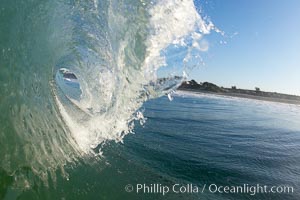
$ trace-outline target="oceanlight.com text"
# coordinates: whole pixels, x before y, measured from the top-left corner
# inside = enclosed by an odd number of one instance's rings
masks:
[[[295,189],[291,186],[285,185],[280,185],[274,186],[255,184],[257,185],[242,184],[244,185],[228,185],[206,184],[201,185],[191,184],[181,184],[165,185],[157,183],[149,184],[137,184],[129,184],[125,186],[125,191],[127,192],[139,194],[158,194],[165,195],[169,193],[182,194],[186,193],[187,194],[199,194],[207,192],[209,193],[232,194],[248,194],[252,196],[258,194],[293,194]]]

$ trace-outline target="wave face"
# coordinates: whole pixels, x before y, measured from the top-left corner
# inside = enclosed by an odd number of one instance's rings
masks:
[[[48,176],[45,172],[62,166],[69,162],[73,162],[91,153],[98,153],[99,146],[108,140],[122,141],[123,136],[132,131],[135,121],[144,122],[142,113],[139,109],[144,101],[170,92],[180,84],[189,65],[195,63],[195,55],[199,52],[207,49],[207,44],[202,42],[202,36],[216,29],[212,23],[204,21],[197,11],[192,0],[168,0],[154,1],[118,0],[71,1],[50,0],[46,1],[30,0],[18,1],[2,0],[0,16],[0,42],[1,46],[0,73],[0,124],[0,160],[2,169],[11,173],[27,167],[41,176]],[[70,72],[69,79],[65,74],[60,72],[63,67]]]

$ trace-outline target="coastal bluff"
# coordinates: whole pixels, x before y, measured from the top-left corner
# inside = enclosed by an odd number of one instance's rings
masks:
[[[278,102],[296,104],[300,104],[300,96],[286,94],[274,92],[271,92],[261,91],[260,88],[256,87],[255,90],[244,89],[240,89],[235,86],[233,86],[230,88],[221,87],[215,84],[208,82],[197,83],[194,79],[189,81],[185,81],[178,87],[178,91],[179,90],[204,93],[211,93],[228,96],[232,96],[244,98],[248,98],[262,100]]]

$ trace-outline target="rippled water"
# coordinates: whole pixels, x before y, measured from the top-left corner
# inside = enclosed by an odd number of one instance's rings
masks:
[[[159,199],[295,199],[299,199],[300,153],[300,111],[299,106],[252,100],[206,95],[197,95],[181,93],[176,95],[171,103],[166,96],[148,102],[143,105],[147,121],[143,126],[137,125],[134,130],[135,134],[128,135],[124,140],[124,144],[115,142],[107,143],[103,149],[103,158],[91,165],[84,163],[76,165],[67,165],[66,170],[69,174],[69,181],[62,177],[58,170],[56,184],[51,184],[47,187],[28,170],[24,169],[34,187],[24,191],[12,189],[12,178],[5,174],[1,174],[2,186],[2,192],[7,200],[19,195],[19,199]],[[294,194],[257,194],[253,196],[246,194],[225,194],[211,193],[206,189],[204,193],[192,194],[181,194],[169,193],[164,196],[160,194],[141,194],[125,192],[124,187],[128,184],[136,185],[144,183],[149,185],[156,183],[169,186],[177,183],[184,185],[191,183],[201,186],[205,184],[231,185],[256,184],[272,186],[287,185],[294,187]]]
[[[192,0],[107,0],[103,1],[75,0],[66,1],[60,0],[24,0],[20,1],[2,0],[0,7],[0,189],[0,199],[158,199],[162,198],[177,199],[231,199],[237,196],[205,193],[200,195],[172,194],[163,197],[159,194],[150,195],[144,194],[126,193],[124,188],[127,184],[148,183],[172,184],[177,183],[192,183],[201,185],[213,182],[221,184],[259,183],[264,184],[287,184],[298,188],[299,164],[299,107],[287,105],[202,95],[185,97],[181,95],[173,97],[173,90],[185,79],[190,67],[202,62],[201,53],[209,48],[203,37],[213,31],[223,35],[210,21],[204,19]],[[264,199],[298,199],[299,193],[291,195],[260,195]],[[247,199],[248,195],[237,195],[241,199]]]
[[[28,185],[22,170],[30,169],[46,183],[51,179],[56,179],[55,171],[60,168],[65,177],[64,166],[69,163],[85,162],[90,164],[90,159],[98,159],[102,152],[101,147],[105,142],[112,141],[120,142],[133,129],[135,120],[144,121],[140,107],[144,101],[169,93],[181,83],[191,60],[195,63],[193,53],[201,53],[200,42],[203,36],[216,29],[211,22],[202,19],[192,0],[172,0],[154,1],[116,0],[94,1],[86,0],[74,1],[50,0],[46,1],[30,0],[15,1],[2,0],[0,10],[0,113],[0,167],[4,172],[15,175],[21,184]],[[172,60],[167,52],[175,50],[181,57],[176,63],[177,72],[166,62]],[[76,79],[68,80],[60,69],[64,69],[73,74]],[[161,66],[165,69],[163,74],[159,73]]]

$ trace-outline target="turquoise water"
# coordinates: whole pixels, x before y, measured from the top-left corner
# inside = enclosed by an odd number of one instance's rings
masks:
[[[282,184],[294,187],[294,194],[261,194],[258,199],[298,199],[297,189],[299,184],[299,107],[294,106],[208,96],[186,97],[175,95],[175,99],[171,101],[174,90],[184,80],[191,69],[203,62],[201,56],[208,47],[205,37],[212,32],[223,35],[207,17],[201,16],[201,8],[196,8],[193,0],[156,0],[152,1],[136,0],[44,0],[1,0],[0,15],[0,199],[200,199],[250,199],[249,194],[219,194],[206,191],[191,194],[170,192],[168,194],[137,192],[137,184],[156,185],[167,188],[175,184],[193,184],[198,188],[211,184]],[[64,71],[68,71],[70,76],[64,76]]]
[[[30,178],[29,181],[33,186],[25,191],[12,188],[12,179],[7,175],[1,173],[1,193],[4,199],[15,199],[18,195],[20,199],[299,199],[300,153],[300,126],[298,122],[300,115],[299,106],[243,99],[203,95],[177,94],[171,103],[166,96],[144,103],[146,121],[143,126],[138,125],[134,130],[135,134],[131,134],[125,137],[124,143],[107,143],[103,149],[103,158],[97,161],[91,160],[92,164],[79,163],[75,165],[66,165],[65,169],[69,175],[69,179],[62,178],[58,170],[56,184],[51,183],[47,187],[27,169],[23,169],[23,174]],[[170,192],[165,195],[150,193],[125,192],[125,187],[128,183],[134,186],[138,184],[159,184],[170,187],[175,184],[185,185],[191,183],[200,187],[205,184],[228,185],[241,185],[245,184],[275,186],[285,185],[294,187],[293,193],[271,194],[267,193],[251,195],[247,194],[228,194],[212,193],[207,189],[202,193],[178,193]]]
[[[126,135],[132,132],[135,120],[144,121],[140,107],[146,100],[155,98],[171,92],[185,79],[189,64],[197,62],[196,54],[201,52],[200,44],[203,37],[216,29],[211,22],[203,20],[192,0],[177,1],[93,0],[72,0],[68,1],[58,0],[39,1],[35,0],[24,0],[20,1],[2,0],[0,10],[0,118],[0,167],[9,174],[14,174],[22,168],[29,168],[45,182],[50,178],[55,179],[55,171],[60,168],[64,175],[64,166],[68,163],[75,163],[83,158],[88,160],[102,153],[100,146],[109,141],[121,142]],[[63,68],[72,73],[77,79],[75,88],[60,76],[58,70]],[[174,59],[177,55],[181,55],[176,61],[176,67],[167,63]],[[159,72],[163,66],[164,73]]]

